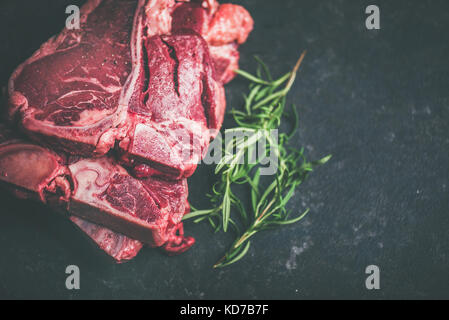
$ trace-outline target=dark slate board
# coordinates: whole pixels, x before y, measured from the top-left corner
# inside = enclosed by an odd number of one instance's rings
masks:
[[[208,225],[186,224],[186,231],[199,240],[192,250],[178,257],[167,257],[157,250],[145,249],[132,263],[114,265],[89,244],[70,223],[41,205],[13,199],[7,194],[1,194],[0,235],[0,298],[71,298],[228,299],[253,298],[266,299],[349,298],[449,298],[449,246],[447,232],[449,225],[449,131],[448,56],[449,4],[446,0],[395,1],[377,0],[381,13],[381,31],[368,31],[365,27],[365,9],[373,1],[249,0],[240,2],[250,10],[257,26],[242,51],[241,68],[253,70],[252,54],[259,54],[278,75],[289,70],[304,49],[309,51],[290,98],[299,107],[301,128],[295,140],[299,146],[304,146],[309,157],[317,158],[330,153],[335,155],[330,163],[316,171],[296,193],[290,207],[298,213],[308,206],[312,210],[304,222],[281,230],[263,233],[254,239],[252,248],[244,260],[226,269],[214,270],[211,266],[230,243],[230,235],[213,235]],[[1,83],[5,84],[14,67],[27,58],[43,42],[62,28],[66,17],[64,10],[67,5],[82,3],[74,0],[42,1],[7,0],[0,3]],[[204,206],[204,195],[214,180],[211,167],[202,166],[190,181],[190,200],[199,207]],[[81,290],[75,292],[65,289],[65,267],[72,263],[81,268]],[[372,263],[381,268],[381,291],[365,290],[365,267]],[[237,80],[227,87],[229,106],[240,105],[244,82]]]

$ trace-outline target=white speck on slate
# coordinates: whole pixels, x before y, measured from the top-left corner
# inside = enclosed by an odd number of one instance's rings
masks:
[[[310,238],[303,242],[303,243],[300,247],[296,246],[292,246],[290,256],[286,263],[286,268],[289,270],[293,270],[297,268],[296,258],[300,255],[312,245],[313,243],[310,239]]]

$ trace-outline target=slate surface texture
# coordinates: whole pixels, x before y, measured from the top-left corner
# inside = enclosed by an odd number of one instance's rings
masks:
[[[331,162],[315,171],[296,193],[289,206],[297,214],[310,206],[311,212],[302,223],[258,235],[247,257],[233,266],[218,271],[211,268],[232,240],[230,235],[214,235],[207,224],[186,223],[185,232],[196,237],[197,243],[189,252],[177,257],[168,257],[157,250],[145,249],[131,262],[117,266],[105,258],[65,219],[39,204],[12,199],[7,193],[0,194],[0,298],[119,299],[301,299],[324,298],[338,299],[449,298],[449,244],[447,233],[449,226],[449,59],[449,2],[444,0],[396,1],[377,0],[373,1],[248,0],[239,2],[249,10],[255,19],[255,29],[241,51],[241,68],[254,71],[254,53],[265,60],[276,76],[289,70],[303,50],[309,50],[288,102],[297,104],[300,116],[300,129],[294,139],[295,146],[304,148],[311,159],[333,154]],[[33,53],[40,45],[63,27],[66,18],[65,6],[83,1],[67,0],[3,0],[0,5],[0,68],[1,84],[5,85],[14,68]],[[190,180],[190,200],[198,207],[206,206],[204,195],[214,181],[213,168],[202,165]],[[65,287],[65,267],[74,264],[81,268],[81,291],[68,291]],[[374,3],[381,9],[381,30],[368,31],[365,26],[365,7]],[[248,84],[238,79],[227,86],[228,106],[239,106]],[[379,266],[381,273],[381,290],[368,291],[365,287],[365,268],[372,264]]]

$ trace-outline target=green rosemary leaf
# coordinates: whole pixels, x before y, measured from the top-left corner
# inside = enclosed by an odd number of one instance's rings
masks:
[[[226,233],[230,216],[231,204],[231,199],[229,194],[230,192],[230,190],[229,179],[226,186],[226,190],[223,199],[222,211],[223,221],[223,229]]]
[[[263,69],[266,76],[269,81],[272,81],[272,77],[268,67],[267,66],[256,54],[254,57],[255,59],[262,68]]]
[[[183,220],[185,220],[196,217],[210,214],[214,212],[216,210],[212,209],[210,210],[199,210],[193,211],[183,216]]]
[[[220,231],[219,230],[219,228],[218,228],[216,223],[213,221],[212,217],[209,216],[208,219],[209,222],[212,227],[215,231],[216,232]]]
[[[280,221],[274,221],[270,222],[270,224],[275,225],[287,225],[292,224],[298,222],[304,218],[310,211],[310,209],[307,209],[306,211],[296,218],[288,220]]]
[[[248,114],[250,115],[251,113],[251,106],[252,102],[256,96],[258,94],[261,87],[260,85],[256,86],[255,86],[253,90],[252,89],[249,95],[245,100],[245,108]]]
[[[267,85],[270,83],[268,82],[263,80],[249,73],[242,70],[235,70],[236,73],[251,81],[255,83]]]
[[[327,155],[329,156],[324,157],[321,159],[317,161],[313,162],[311,162],[315,165],[322,165],[328,162],[332,157],[332,155]]]
[[[219,262],[213,266],[215,267],[213,268],[219,268],[224,267],[236,262],[242,258],[246,255],[249,249],[250,245],[250,241],[248,241],[243,249],[240,247],[239,246],[238,251],[235,251],[234,254],[237,253],[239,254],[235,256],[235,257],[227,261],[225,259],[223,262]]]
[[[256,212],[256,209],[258,200],[259,192],[258,187],[260,179],[260,169],[258,168],[253,178],[252,183],[251,193],[252,207],[254,212]]]

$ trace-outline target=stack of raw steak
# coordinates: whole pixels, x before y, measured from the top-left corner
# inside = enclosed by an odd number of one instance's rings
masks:
[[[89,0],[81,9],[81,28],[77,30],[64,29],[59,35],[50,39],[30,58],[17,68],[9,81],[9,104],[8,113],[14,132],[0,125],[0,183],[20,197],[34,197],[65,213],[107,253],[120,262],[134,257],[144,244],[154,247],[163,247],[168,253],[181,253],[195,243],[193,238],[184,236],[181,218],[189,210],[186,178],[192,175],[222,123],[225,110],[224,84],[232,79],[239,60],[238,46],[244,42],[253,26],[252,18],[245,9],[237,5],[226,4],[220,5],[214,0],[195,1],[153,0]]]

